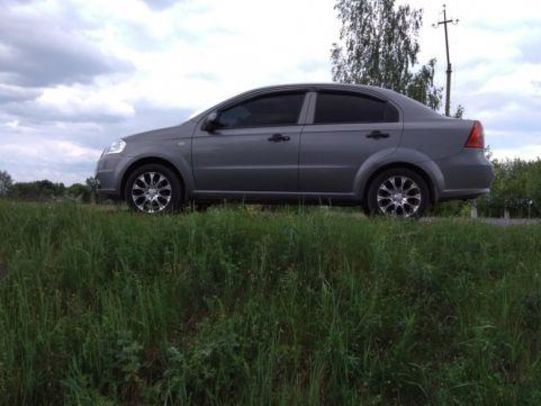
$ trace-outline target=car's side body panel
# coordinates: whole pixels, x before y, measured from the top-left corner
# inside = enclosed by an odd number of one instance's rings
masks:
[[[255,92],[248,97],[240,96],[222,104],[214,110],[218,113],[258,96],[281,95],[293,92],[303,97],[299,112],[294,124],[262,127],[216,129],[212,131],[206,131],[202,128],[204,120],[199,120],[195,126],[192,143],[192,167],[196,193],[216,194],[223,193],[239,193],[243,194],[267,192],[276,192],[293,193],[298,191],[298,154],[301,131],[305,122],[310,99],[305,88],[291,88],[286,91],[266,92],[267,93]]]
[[[299,160],[299,184],[301,192],[342,193],[354,193],[354,180],[356,174],[365,161],[375,154],[379,156],[392,153],[399,144],[402,131],[402,123],[395,123],[362,124],[322,125],[306,125],[303,130],[301,140]],[[390,135],[388,138],[375,139],[366,137],[375,129]]]
[[[229,130],[225,130],[193,137],[193,171],[196,191],[257,191],[296,192],[298,188],[298,147],[302,125],[280,127]],[[281,141],[277,142],[269,141],[274,134],[280,134],[284,137],[289,137],[288,141]]]
[[[403,136],[400,143],[400,148],[410,149],[414,149],[424,154],[427,159],[438,160],[460,153],[463,149],[473,125],[473,121],[468,120],[447,119],[443,118],[437,122],[431,121],[410,121],[404,123]]]

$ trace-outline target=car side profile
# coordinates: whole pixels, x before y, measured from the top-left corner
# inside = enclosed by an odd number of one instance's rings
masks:
[[[249,91],[225,101],[177,126],[137,134],[116,141],[104,151],[97,165],[96,176],[100,195],[115,199],[124,199],[132,209],[145,213],[157,213],[177,210],[190,203],[206,204],[215,201],[231,200],[266,204],[296,202],[361,206],[367,214],[380,214],[404,217],[421,216],[432,203],[452,199],[470,199],[488,193],[493,177],[493,167],[484,155],[484,137],[482,125],[477,121],[448,118],[436,113],[420,103],[391,90],[368,86],[336,84],[301,84],[269,87]]]

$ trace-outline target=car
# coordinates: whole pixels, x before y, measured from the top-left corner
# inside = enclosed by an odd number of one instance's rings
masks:
[[[483,127],[479,121],[444,117],[420,103],[394,91],[379,87],[331,83],[287,85],[260,88],[233,97],[189,119],[181,125],[141,133],[117,140],[101,154],[96,171],[99,194],[105,198],[124,199],[134,211],[151,214],[176,211],[190,204],[206,205],[216,201],[239,201],[250,203],[271,204],[297,202],[360,206],[366,213],[405,217],[420,217],[433,203],[454,199],[473,199],[489,192],[494,168],[485,156]]]

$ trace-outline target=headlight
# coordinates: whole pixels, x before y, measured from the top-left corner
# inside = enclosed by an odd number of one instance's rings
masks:
[[[115,140],[107,150],[106,148],[105,154],[116,154],[120,153],[125,149],[126,143],[124,140],[120,139],[119,140]]]

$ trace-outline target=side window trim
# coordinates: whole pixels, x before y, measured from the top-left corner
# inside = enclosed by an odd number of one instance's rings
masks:
[[[306,90],[302,108],[298,119],[297,125],[305,125],[311,123],[313,118],[311,109],[314,104],[314,101],[316,97],[316,92],[312,90]]]
[[[304,125],[303,120],[309,99],[308,95],[309,91],[306,89],[299,89],[297,90],[284,90],[273,92],[255,95],[219,108],[217,111],[219,118],[223,111],[233,108],[247,102],[260,98],[290,94],[304,94],[304,96],[300,110],[295,124],[276,124],[272,125],[270,124],[258,126],[243,126],[223,128],[219,128],[218,131],[224,131],[242,129],[256,129],[263,128],[284,127]]]
[[[360,92],[336,89],[320,89],[314,92],[314,96],[311,101],[309,111],[309,115],[307,118],[307,125],[344,125],[351,124],[349,125],[368,124],[389,124],[402,122],[402,110],[392,101],[379,95],[368,93],[370,92]],[[340,94],[354,96],[376,99],[389,105],[397,111],[398,115],[398,121],[367,122],[355,122],[345,123],[341,122],[325,123],[316,123],[315,120],[316,109],[319,95],[322,94],[332,94],[336,95]]]
[[[312,90],[308,92],[309,97],[307,101],[308,103],[307,107],[305,124],[308,125],[314,125],[315,113],[315,109],[317,101],[318,91],[314,90]]]

